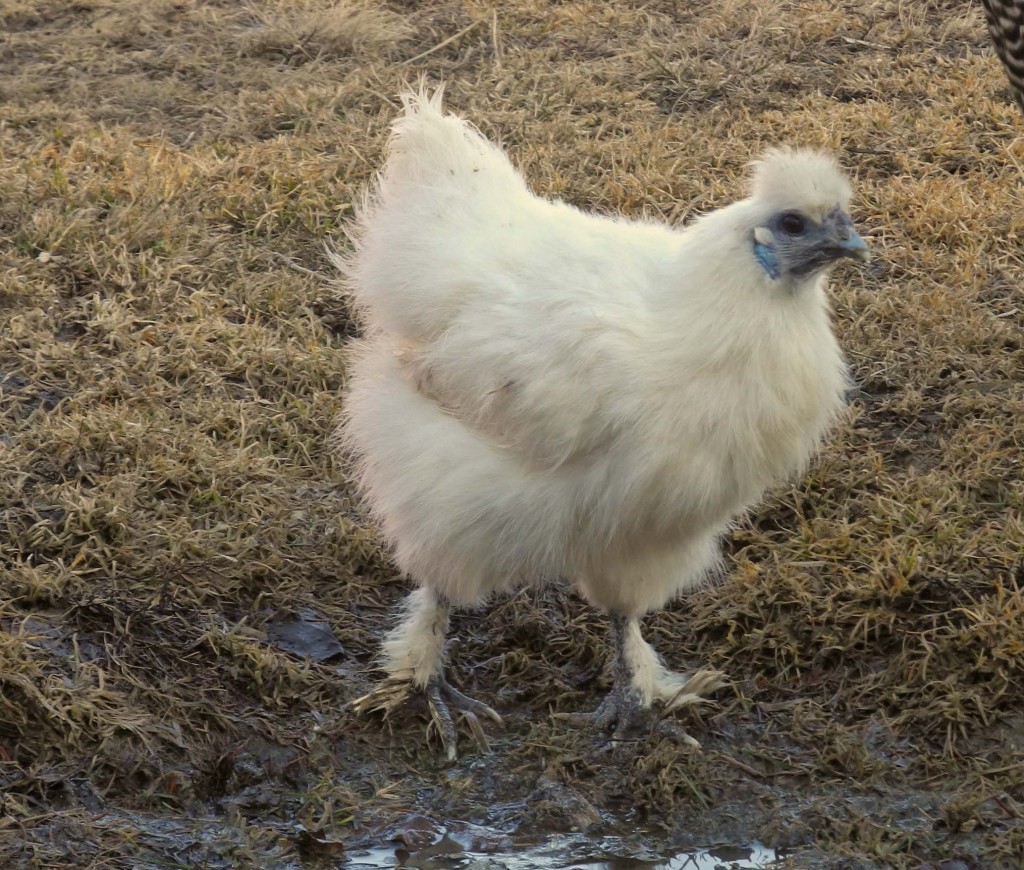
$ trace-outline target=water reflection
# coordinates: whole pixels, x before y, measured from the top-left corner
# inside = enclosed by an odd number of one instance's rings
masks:
[[[556,837],[542,844],[497,853],[472,851],[457,837],[446,833],[432,844],[412,852],[402,846],[349,851],[347,867],[356,870],[402,867],[420,870],[765,870],[779,864],[784,858],[779,852],[756,842],[746,846],[720,846],[675,854],[671,857],[659,857],[647,848],[618,838],[602,841],[588,840],[579,836]]]
[[[573,870],[631,870],[642,867],[646,870],[763,870],[779,863],[783,858],[776,850],[766,847],[759,843],[753,843],[745,847],[721,846],[697,851],[681,853],[667,860],[652,863],[648,861],[638,862],[634,859],[604,861],[597,863],[579,863],[568,865]]]

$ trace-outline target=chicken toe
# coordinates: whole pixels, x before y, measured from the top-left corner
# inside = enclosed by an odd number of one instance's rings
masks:
[[[467,696],[447,682],[443,676],[438,675],[430,680],[425,688],[425,692],[431,716],[431,727],[436,730],[440,738],[448,761],[455,761],[457,739],[455,722],[452,712],[452,707],[461,714],[469,726],[475,741],[482,751],[489,751],[489,746],[479,718],[486,717],[501,726],[502,720],[499,714],[489,706]]]

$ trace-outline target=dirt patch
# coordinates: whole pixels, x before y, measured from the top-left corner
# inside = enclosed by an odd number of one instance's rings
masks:
[[[1016,867],[1024,864],[1024,561],[1024,376],[1020,178],[1024,136],[977,6],[938,2],[715,4],[388,3],[15,0],[0,11],[0,470],[0,862],[9,867],[340,866],[360,849],[386,846],[417,815],[431,838],[479,826],[484,857],[521,842],[600,843],[637,834],[652,860],[718,844],[784,846],[796,867]],[[345,706],[373,684],[372,655],[405,588],[350,493],[345,464],[330,448],[354,325],[324,257],[378,164],[398,89],[421,73],[448,82],[449,103],[507,146],[537,192],[601,211],[677,220],[730,201],[741,190],[746,163],[769,143],[807,144],[834,150],[856,179],[855,215],[877,254],[871,269],[836,275],[835,325],[857,377],[849,418],[803,481],[776,492],[731,535],[728,576],[647,621],[651,639],[674,667],[717,666],[733,683],[685,724],[705,747],[696,753],[653,736],[611,749],[553,715],[594,708],[605,689],[606,621],[559,587],[525,591],[454,620],[453,679],[506,718],[483,755],[466,738],[457,764],[441,765],[415,706],[388,721],[352,719]]]

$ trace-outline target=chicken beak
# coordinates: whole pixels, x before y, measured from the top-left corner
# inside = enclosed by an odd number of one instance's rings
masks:
[[[870,259],[870,252],[867,244],[864,240],[856,231],[850,228],[848,237],[839,241],[837,247],[841,255],[847,257],[863,262],[868,262]]]
[[[846,257],[866,263],[870,258],[870,253],[867,245],[863,238],[856,232],[850,217],[843,209],[837,207],[825,218],[824,227],[829,238],[829,245],[832,254],[835,258]]]

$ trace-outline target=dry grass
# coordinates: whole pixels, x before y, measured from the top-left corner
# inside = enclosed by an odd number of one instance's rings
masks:
[[[980,7],[953,2],[630,4],[507,2],[388,3],[13,0],[0,11],[0,571],[0,854],[10,867],[266,866],[321,859],[427,798],[429,813],[478,820],[523,800],[542,771],[608,820],[625,804],[674,843],[733,835],[815,844],[820,865],[908,867],[957,857],[982,868],[1024,863],[1024,475],[1022,123],[987,43]],[[389,609],[404,590],[353,503],[328,437],[342,401],[349,316],[323,257],[378,161],[397,89],[420,73],[449,82],[449,102],[507,145],[537,191],[595,209],[679,220],[737,195],[748,160],[769,143],[796,142],[834,149],[856,178],[856,212],[878,255],[870,270],[838,276],[836,327],[860,385],[848,422],[804,481],[774,497],[734,533],[730,577],[649,621],[655,643],[675,665],[713,664],[734,677],[734,689],[692,726],[707,747],[698,755],[655,741],[614,764],[548,712],[592,707],[602,689],[603,622],[560,590],[524,593],[457,621],[459,673],[478,695],[509,715],[491,757],[446,773],[423,751],[421,721],[353,722],[342,709],[372,678],[368,666]],[[344,652],[321,663],[301,659],[272,642],[271,621],[306,612],[327,618]],[[521,830],[551,825],[549,798],[528,802]]]

